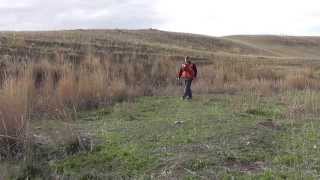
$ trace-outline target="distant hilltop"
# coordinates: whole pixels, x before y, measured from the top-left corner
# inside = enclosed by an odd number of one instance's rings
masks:
[[[293,58],[316,58],[320,57],[320,37],[302,37],[288,36],[266,35],[240,35],[220,37],[216,37],[186,33],[170,32],[151,28],[147,29],[136,30],[118,29],[100,30],[88,29],[67,30],[55,31],[42,31],[0,32],[0,55],[17,53],[11,51],[18,51],[23,54],[24,50],[30,52],[45,52],[50,54],[58,49],[73,54],[83,54],[90,46],[90,51],[101,53],[125,53],[163,55],[191,55],[195,57],[209,57],[213,55],[234,55],[284,58],[288,57]]]

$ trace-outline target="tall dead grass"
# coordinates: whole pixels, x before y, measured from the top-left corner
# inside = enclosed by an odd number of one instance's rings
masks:
[[[32,116],[48,114],[55,114],[66,109],[83,109],[94,108],[112,103],[118,101],[132,98],[137,96],[159,94],[162,90],[175,83],[175,77],[176,66],[174,62],[165,60],[145,61],[133,61],[130,59],[119,61],[94,57],[89,57],[77,63],[56,61],[52,62],[45,59],[43,61],[23,64],[8,63],[3,71],[6,77],[2,83],[3,86],[0,91],[6,99],[1,99],[2,104],[16,102],[7,100],[10,97],[4,93],[12,93],[18,90],[25,92],[25,94],[18,96],[14,96],[16,101],[23,102],[23,98],[28,100],[31,105],[30,112]],[[20,85],[25,83],[27,87]]]
[[[195,86],[195,88],[198,92],[207,93],[223,92],[227,93],[229,92],[254,91],[261,95],[269,95],[290,90],[302,90],[311,89],[316,90],[320,89],[320,77],[318,77],[315,68],[309,67],[284,67],[276,65],[267,65],[255,62],[256,61],[239,61],[241,62],[233,61],[224,62],[222,61],[218,61],[214,63],[201,68],[198,82]]]
[[[0,92],[0,146],[0,157],[9,157],[19,152],[21,153],[23,151],[27,135],[28,111],[28,98],[29,80],[26,75],[26,77],[18,81],[15,79],[7,79],[2,90]]]
[[[130,59],[117,60],[88,56],[87,58],[77,63],[65,61],[54,61],[44,60],[39,62],[23,64],[8,64],[1,74],[6,74],[6,78],[2,84],[6,84],[0,91],[2,93],[9,92],[14,90],[21,89],[21,84],[28,83],[28,93],[24,94],[32,105],[31,112],[32,115],[43,114],[54,114],[68,108],[77,110],[82,109],[95,108],[101,106],[110,104],[115,101],[129,99],[137,96],[165,94],[176,94],[183,89],[177,85],[175,79],[176,73],[180,62],[173,61],[166,59],[157,59],[153,61],[148,60]],[[194,84],[194,90],[199,93],[232,93],[244,91],[255,91],[262,95],[271,95],[283,91],[292,90],[319,89],[320,85],[316,70],[311,67],[302,67],[289,70],[279,66],[268,65],[254,61],[228,61],[214,60],[209,64],[199,65],[199,74],[197,79]],[[22,94],[17,100],[22,98]],[[2,101],[10,102],[4,99]]]
[[[20,63],[10,62],[1,65],[0,112],[0,143],[8,145],[5,149],[10,150],[11,146],[26,136],[28,117],[35,118],[46,115],[60,119],[71,119],[67,112],[76,112],[82,109],[94,108],[111,104],[115,102],[130,99],[138,96],[153,95],[175,95],[180,93],[183,88],[177,85],[175,77],[181,62],[173,61],[168,58],[148,59],[134,59],[137,57],[114,59],[106,57],[89,56],[78,62],[69,61],[60,59],[54,61],[45,59],[41,61]],[[310,67],[284,67],[279,65],[265,64],[258,61],[232,60],[222,60],[216,59],[204,64],[199,64],[199,75],[193,86],[196,93],[234,93],[246,91],[254,92],[259,95],[266,96],[285,91],[296,90],[302,91],[309,90],[318,90],[320,86],[317,69]]]
[[[292,120],[306,119],[306,117],[311,118],[318,118],[320,114],[320,94],[318,91],[311,89],[306,89],[302,91],[288,91],[282,94],[282,101],[287,104],[287,109],[288,109],[286,114],[289,119]]]

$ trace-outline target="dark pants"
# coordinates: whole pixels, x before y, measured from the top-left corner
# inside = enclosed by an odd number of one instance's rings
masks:
[[[192,99],[192,90],[191,89],[192,79],[186,79],[185,82],[185,87],[184,92],[183,99],[187,97],[190,99]]]

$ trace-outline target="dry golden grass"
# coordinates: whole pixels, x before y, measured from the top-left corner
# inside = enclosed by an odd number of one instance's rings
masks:
[[[93,108],[109,104],[115,101],[123,100],[138,96],[159,94],[168,95],[177,94],[181,91],[182,87],[178,86],[175,80],[176,73],[180,63],[166,59],[154,60],[155,61],[124,60],[120,62],[110,59],[103,59],[93,56],[86,56],[88,57],[77,64],[61,61],[48,62],[48,60],[20,65],[22,64],[10,63],[6,63],[4,86],[0,91],[1,95],[1,110],[6,121],[14,123],[18,119],[17,115],[25,114],[27,104],[33,105],[29,109],[31,115],[53,115],[68,109],[75,110]],[[320,86],[315,69],[311,67],[300,67],[293,71],[285,71],[276,64],[274,66],[251,60],[245,61],[231,60],[227,61],[215,59],[206,64],[199,65],[199,75],[194,84],[194,91],[200,93],[210,93],[214,92],[227,93],[232,93],[244,91],[255,91],[261,95],[272,95],[272,94],[293,89],[298,90],[312,89],[317,90]],[[12,113],[13,117],[7,117]],[[1,129],[5,129],[4,125]]]
[[[306,117],[311,118],[318,118],[320,113],[320,94],[318,91],[310,89],[306,89],[302,91],[291,91],[293,90],[288,91],[282,95],[282,101],[286,103],[288,108],[287,114],[286,115],[290,118],[288,119],[297,120],[302,119]]]
[[[28,113],[28,98],[29,80],[28,78],[24,78],[18,81],[15,79],[7,79],[5,83],[3,88],[0,93],[0,142],[1,146],[0,151],[0,156],[9,156],[13,153],[22,150],[22,146],[24,146],[24,142],[26,139],[27,133]]]
[[[12,38],[7,47],[2,53],[10,53],[18,56],[1,56],[0,73],[0,144],[14,144],[25,137],[27,133],[26,125],[29,117],[36,119],[40,116],[51,116],[57,119],[73,119],[70,114],[79,110],[94,108],[111,104],[117,101],[128,100],[137,96],[164,95],[179,95],[183,89],[175,79],[177,71],[183,61],[182,56],[173,56],[177,54],[198,55],[194,62],[198,64],[199,74],[193,85],[195,93],[230,93],[253,92],[258,96],[271,96],[281,92],[294,91],[304,92],[303,99],[292,103],[291,114],[301,111],[306,112],[318,113],[317,97],[314,92],[320,89],[319,65],[315,62],[297,59],[282,59],[278,57],[252,56],[238,55],[238,53],[252,53],[271,55],[267,52],[258,50],[250,46],[244,46],[239,49],[230,41],[225,41],[220,38],[214,38],[183,35],[167,34],[171,38],[161,39],[162,32],[155,31],[149,32],[150,37],[144,37],[139,30],[134,34],[119,33],[118,31],[110,31],[111,35],[115,35],[116,39],[109,39],[105,36],[103,31],[91,32],[82,37],[80,32],[65,32],[63,37],[57,32],[37,34],[41,39],[35,40],[32,33],[27,35],[19,34],[19,38]],[[40,47],[48,45],[48,51],[42,56],[34,52],[30,46]],[[235,51],[237,55],[213,53],[205,50],[211,50],[211,48],[225,50],[226,54]],[[88,43],[88,37],[93,38],[97,41],[93,49]],[[184,40],[169,46],[176,36]],[[198,43],[198,39],[209,38],[200,46],[193,46]],[[131,44],[141,37],[145,38],[137,44]],[[195,48],[187,49],[182,44],[187,44]],[[219,46],[207,48],[208,44]],[[163,52],[170,54],[172,56],[165,56]],[[103,52],[97,52],[102,49],[106,50]],[[110,48],[114,53],[109,53]],[[132,39],[126,42],[126,38]]]

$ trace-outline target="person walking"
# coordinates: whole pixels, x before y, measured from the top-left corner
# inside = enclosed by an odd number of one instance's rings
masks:
[[[192,82],[197,76],[197,69],[196,65],[192,63],[189,56],[186,56],[185,59],[185,63],[182,64],[180,69],[178,73],[178,80],[183,79],[185,84],[184,90],[184,94],[182,98],[183,100],[187,98],[187,99],[191,100],[192,98],[192,93],[191,86]]]

